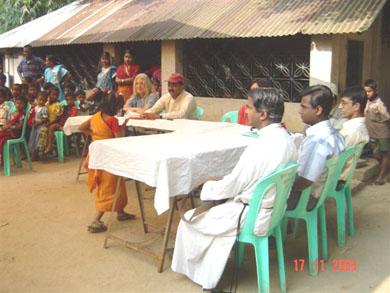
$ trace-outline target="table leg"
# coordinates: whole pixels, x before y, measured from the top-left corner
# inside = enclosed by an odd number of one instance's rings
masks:
[[[136,192],[138,197],[139,207],[140,205],[141,217],[142,219],[144,232],[145,234],[148,233],[148,226],[145,219],[144,206],[143,201],[143,197],[140,182],[136,180],[135,179],[136,188]]]
[[[168,244],[171,226],[172,224],[173,216],[176,205],[177,200],[176,197],[173,197],[172,203],[170,205],[169,215],[166,228],[165,231],[162,250],[161,252],[160,263],[158,270],[159,274],[160,273],[164,270],[163,269],[165,258],[165,256]]]
[[[112,227],[113,217],[115,210],[116,203],[119,191],[120,185],[122,178],[123,177],[118,176],[118,179],[115,193],[112,207],[110,215],[108,227],[104,243],[104,248],[108,248],[107,244],[110,237],[111,227]]]
[[[81,173],[80,171],[82,167],[83,161],[87,151],[85,150],[87,150],[87,146],[89,142],[90,138],[90,135],[88,135],[85,140],[83,150],[81,156],[78,170],[76,180],[77,181],[79,180],[79,176],[80,174],[84,174],[88,172],[85,172]]]

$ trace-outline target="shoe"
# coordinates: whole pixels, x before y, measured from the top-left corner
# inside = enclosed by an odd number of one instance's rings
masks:
[[[95,233],[104,232],[107,230],[107,227],[105,226],[103,221],[93,221],[88,227],[88,231],[91,233]]]
[[[118,213],[117,217],[118,221],[123,221],[132,220],[136,218],[137,217],[133,214],[131,214],[124,212],[122,213]]]

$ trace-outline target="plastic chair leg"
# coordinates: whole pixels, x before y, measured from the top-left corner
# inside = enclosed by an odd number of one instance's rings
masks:
[[[18,169],[19,168],[23,167],[22,166],[21,153],[20,145],[21,144],[17,143],[13,145],[14,147],[15,157]]]
[[[319,210],[320,224],[321,235],[322,259],[326,261],[327,259],[327,240],[326,221],[325,209],[324,204],[317,210]]]
[[[269,267],[268,244],[268,237],[261,237],[263,238],[258,238],[254,246],[256,258],[256,263],[258,283],[258,291],[259,293],[270,292],[269,271]]]
[[[351,198],[351,191],[349,185],[345,190],[345,194],[347,205],[348,215],[349,233],[350,236],[354,236],[355,232],[354,231],[354,227],[353,210]]]
[[[64,150],[64,154],[65,156],[69,156],[70,152],[69,151],[69,143],[68,138],[62,131],[63,140],[64,144],[63,146]]]
[[[32,164],[28,148],[27,142],[25,141],[22,143],[24,144],[24,148],[26,153],[27,161],[28,159],[29,169],[32,170]]]
[[[78,138],[76,134],[74,133],[73,132],[72,137],[74,141],[75,151],[76,157],[80,157],[79,150],[78,142]]]
[[[63,132],[59,131],[55,131],[54,133],[56,138],[57,149],[58,159],[60,163],[63,163],[64,161],[64,136]]]
[[[315,268],[315,261],[317,260],[318,263],[318,238],[317,215],[314,213],[309,213],[307,220],[306,218],[307,230],[308,245],[309,255],[309,273],[314,276],[318,275],[318,271]]]
[[[297,218],[294,219],[293,232],[293,237],[296,238],[297,236],[299,224],[299,219]]]
[[[286,292],[286,287],[285,270],[284,257],[283,246],[282,241],[283,243],[282,237],[281,228],[279,224],[275,229],[275,236],[277,252],[280,280],[280,286],[281,292]]]
[[[238,242],[237,245],[238,245],[237,252],[237,256],[236,256],[237,262],[237,266],[239,269],[242,265],[243,259],[245,248],[245,243],[241,242]]]
[[[336,200],[337,218],[337,236],[338,246],[342,248],[345,244],[345,197],[338,193],[335,199]]]
[[[10,176],[10,145],[6,142],[3,147],[3,154],[4,168],[4,172],[6,176]]]
[[[283,219],[281,221],[281,229],[283,242],[285,241],[287,233],[288,217],[283,217]]]

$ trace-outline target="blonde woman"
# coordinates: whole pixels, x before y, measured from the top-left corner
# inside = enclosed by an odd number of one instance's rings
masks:
[[[131,111],[136,112],[142,114],[153,106],[158,99],[158,96],[149,78],[146,74],[140,73],[135,77],[133,85],[134,92],[130,99],[126,103],[124,106],[124,111]]]

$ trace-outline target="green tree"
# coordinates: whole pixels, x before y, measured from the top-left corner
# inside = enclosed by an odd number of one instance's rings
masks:
[[[55,10],[64,6],[75,0],[0,0],[0,34],[39,17],[46,14],[51,11]]]

